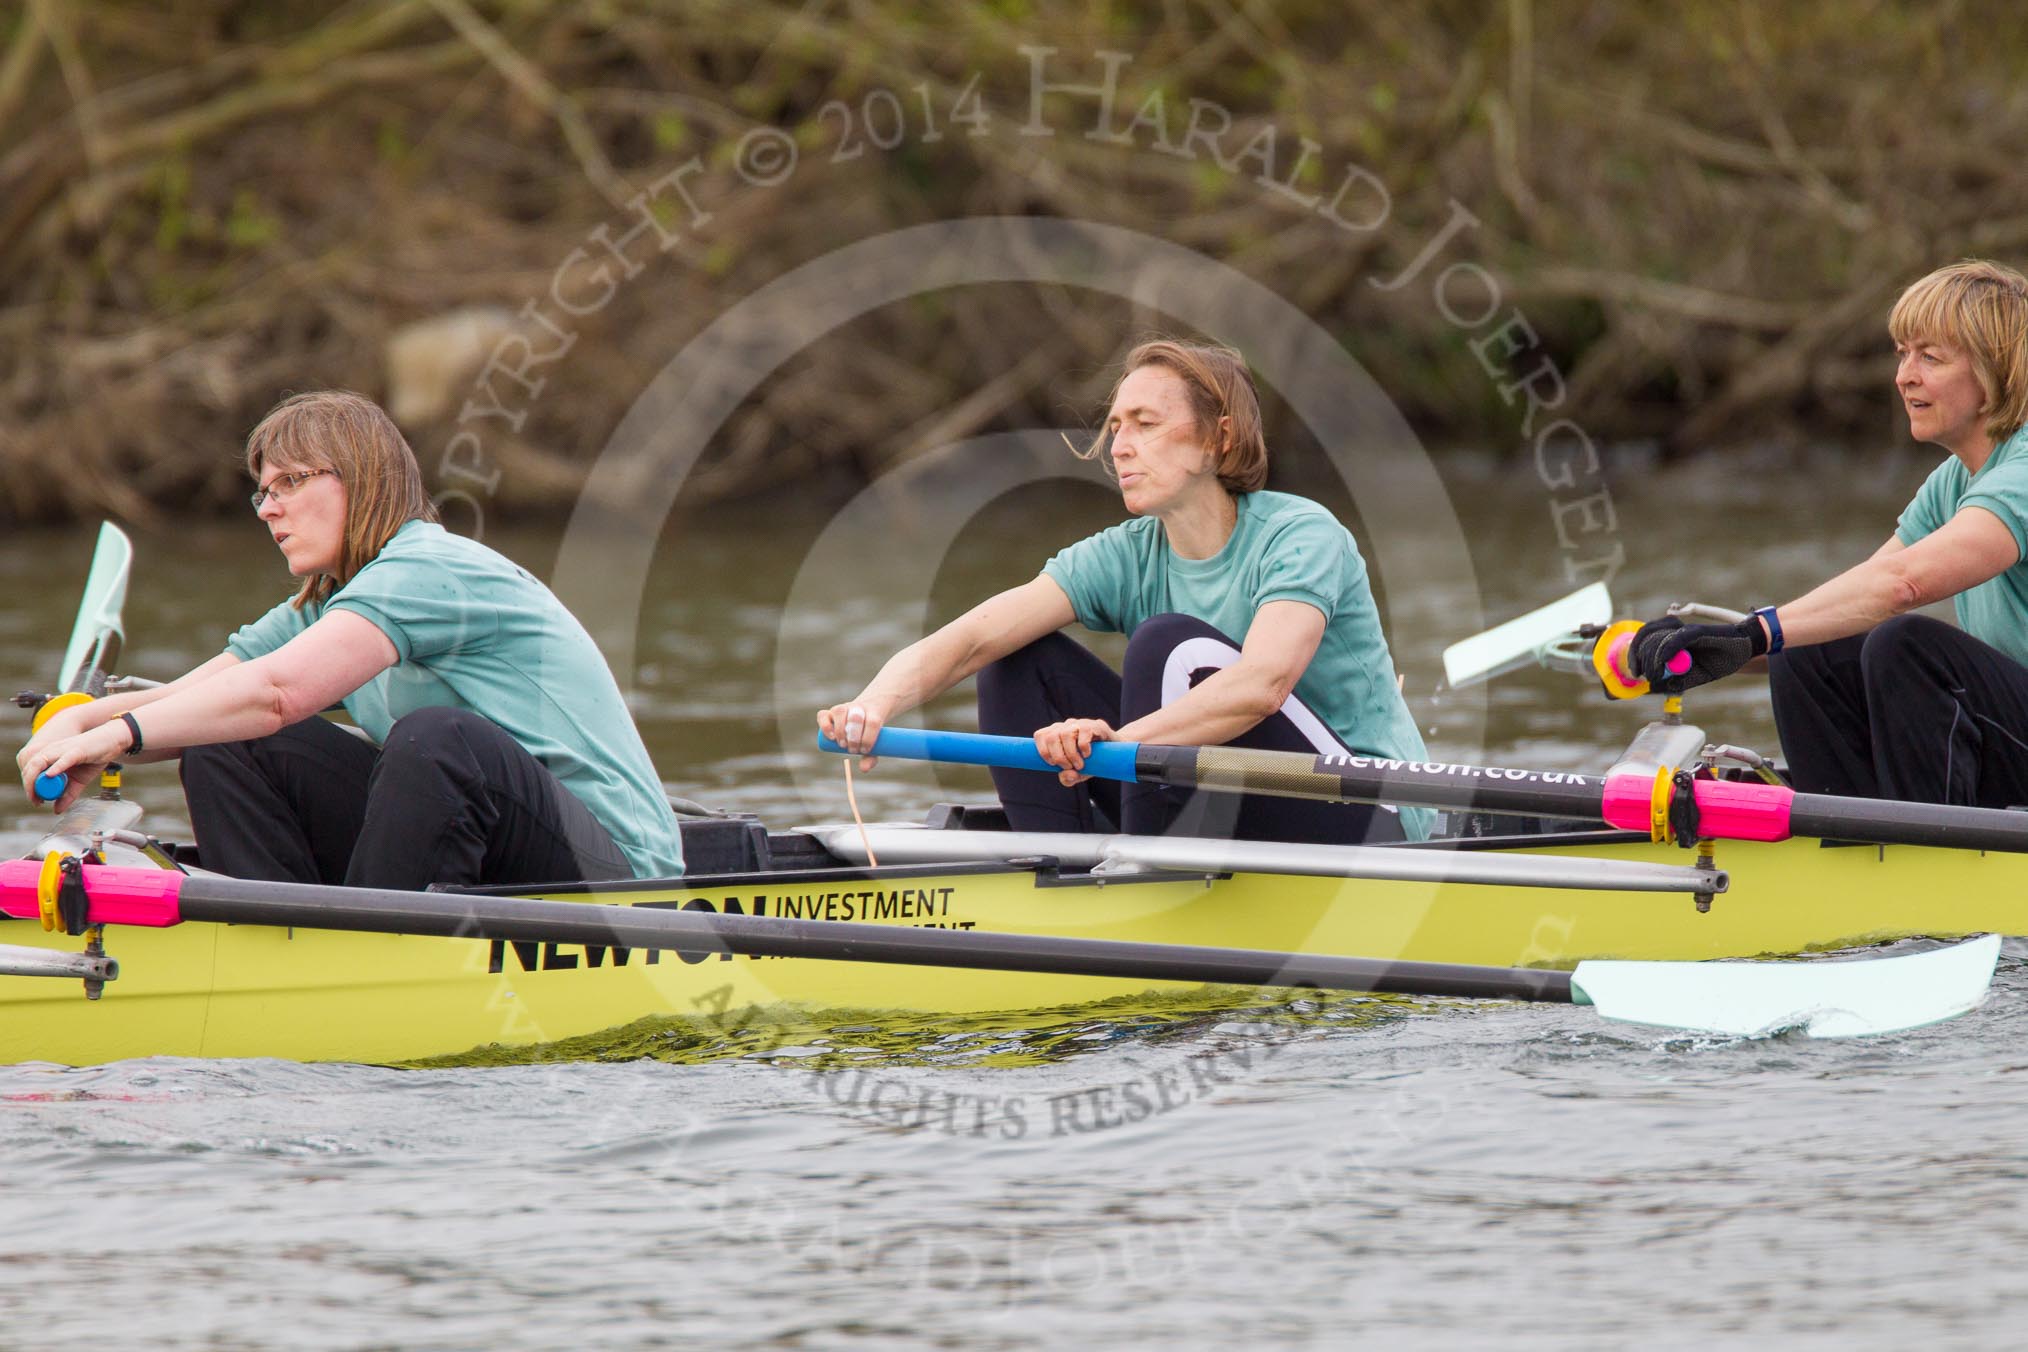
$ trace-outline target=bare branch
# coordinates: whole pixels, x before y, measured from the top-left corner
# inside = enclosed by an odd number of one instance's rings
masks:
[[[613,169],[577,102],[557,89],[538,68],[521,55],[464,0],[428,0],[438,13],[530,102],[554,119],[591,184],[615,207],[623,206],[636,194],[633,188]]]
[[[1822,308],[1816,304],[1771,301],[1727,294],[1651,277],[1593,269],[1550,265],[1535,270],[1511,284],[1511,293],[1526,298],[1589,299],[1634,306],[1701,323],[1784,332]]]
[[[4,57],[0,57],[0,131],[4,131],[12,119],[34,76],[44,45],[44,31],[38,14],[33,9],[22,12],[20,25]]]

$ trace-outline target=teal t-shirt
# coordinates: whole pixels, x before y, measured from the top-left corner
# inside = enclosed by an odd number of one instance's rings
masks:
[[[1899,518],[1895,536],[1910,546],[1943,526],[1965,506],[1977,506],[1993,513],[2011,531],[2019,552],[2015,564],[1994,577],[1960,593],[1953,599],[1959,626],[1972,635],[2028,666],[2028,428],[2024,428],[1998,445],[1977,474],[1971,476],[1956,455],[1949,455],[1933,470]]]
[[[1152,616],[1171,612],[1194,616],[1241,644],[1260,606],[1277,599],[1304,602],[1321,611],[1328,622],[1320,647],[1293,692],[1351,751],[1386,758],[1425,761],[1427,751],[1401,693],[1361,556],[1350,533],[1322,505],[1294,495],[1261,491],[1237,495],[1237,523],[1225,546],[1208,560],[1185,559],[1171,550],[1158,518],[1140,516],[1062,549],[1042,571],[1064,589],[1081,624],[1092,631],[1129,633]],[[1434,813],[1410,807],[1400,814],[1409,839],[1427,839]]]
[[[229,637],[226,650],[247,661],[278,649],[332,608],[357,612],[388,636],[400,660],[342,700],[352,719],[379,745],[397,719],[420,708],[445,706],[475,711],[500,726],[552,773],[593,813],[641,877],[681,875],[683,864],[679,826],[618,686],[592,638],[546,586],[500,553],[431,522],[409,521],[329,600],[296,609],[286,601]]]

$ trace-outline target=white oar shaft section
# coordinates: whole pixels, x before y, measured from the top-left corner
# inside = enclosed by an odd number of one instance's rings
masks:
[[[1726,891],[1729,877],[1724,870],[1615,860],[1400,847],[1351,846],[1124,835],[934,830],[911,826],[873,825],[863,835],[853,825],[805,828],[838,857],[865,863],[867,844],[887,862],[953,863],[1048,857],[1075,868],[1128,866],[1187,873],[1260,873],[1419,883],[1456,883],[1613,891],[1707,894]]]

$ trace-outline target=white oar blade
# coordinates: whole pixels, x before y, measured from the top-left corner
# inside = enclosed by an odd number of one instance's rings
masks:
[[[1443,653],[1446,683],[1454,690],[1534,661],[1554,643],[1567,638],[1583,625],[1611,623],[1612,604],[1607,585],[1598,581],[1541,608],[1449,646]]]
[[[1960,1015],[1977,1006],[1990,986],[2000,948],[1999,936],[1989,935],[1949,947],[1905,956],[1852,961],[1784,962],[1699,962],[1585,961],[1573,973],[1573,985],[1602,1016],[1622,1022],[1746,1037],[1766,1036],[1799,1030],[1818,1038],[1864,1036],[1918,1028]]]
[[[102,523],[85,590],[57,680],[57,689],[63,693],[82,687],[82,678],[89,675],[90,663],[100,664],[102,670],[116,660],[123,635],[122,615],[133,554],[131,542],[125,534],[110,523]]]

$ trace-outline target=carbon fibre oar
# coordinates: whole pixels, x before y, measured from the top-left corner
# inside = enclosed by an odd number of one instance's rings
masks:
[[[693,912],[654,902],[629,906],[248,881],[170,871],[83,865],[75,870],[86,897],[67,917],[72,927],[205,922],[659,949],[1191,982],[1574,1003],[1618,1021],[1745,1037],[1805,1028],[1812,1036],[1835,1037],[1895,1031],[1941,1021],[1974,1008],[1990,984],[1999,946],[1995,936],[1917,955],[1850,962],[1752,963],[1582,962],[1571,972],[1462,965]],[[19,860],[0,863],[0,910],[23,919],[44,915],[41,863]]]
[[[2028,812],[1799,793],[1786,786],[1662,775],[1598,776],[1345,755],[1315,755],[1231,747],[1187,747],[1125,742],[1094,742],[1083,772],[1094,776],[1131,782],[1334,801],[1373,802],[1525,814],[1595,821],[1666,837],[1775,841],[1797,836],[1890,845],[1903,844],[2028,853]],[[1027,738],[888,727],[877,738],[874,755],[1056,773]],[[819,747],[840,753],[844,749],[820,734]]]

